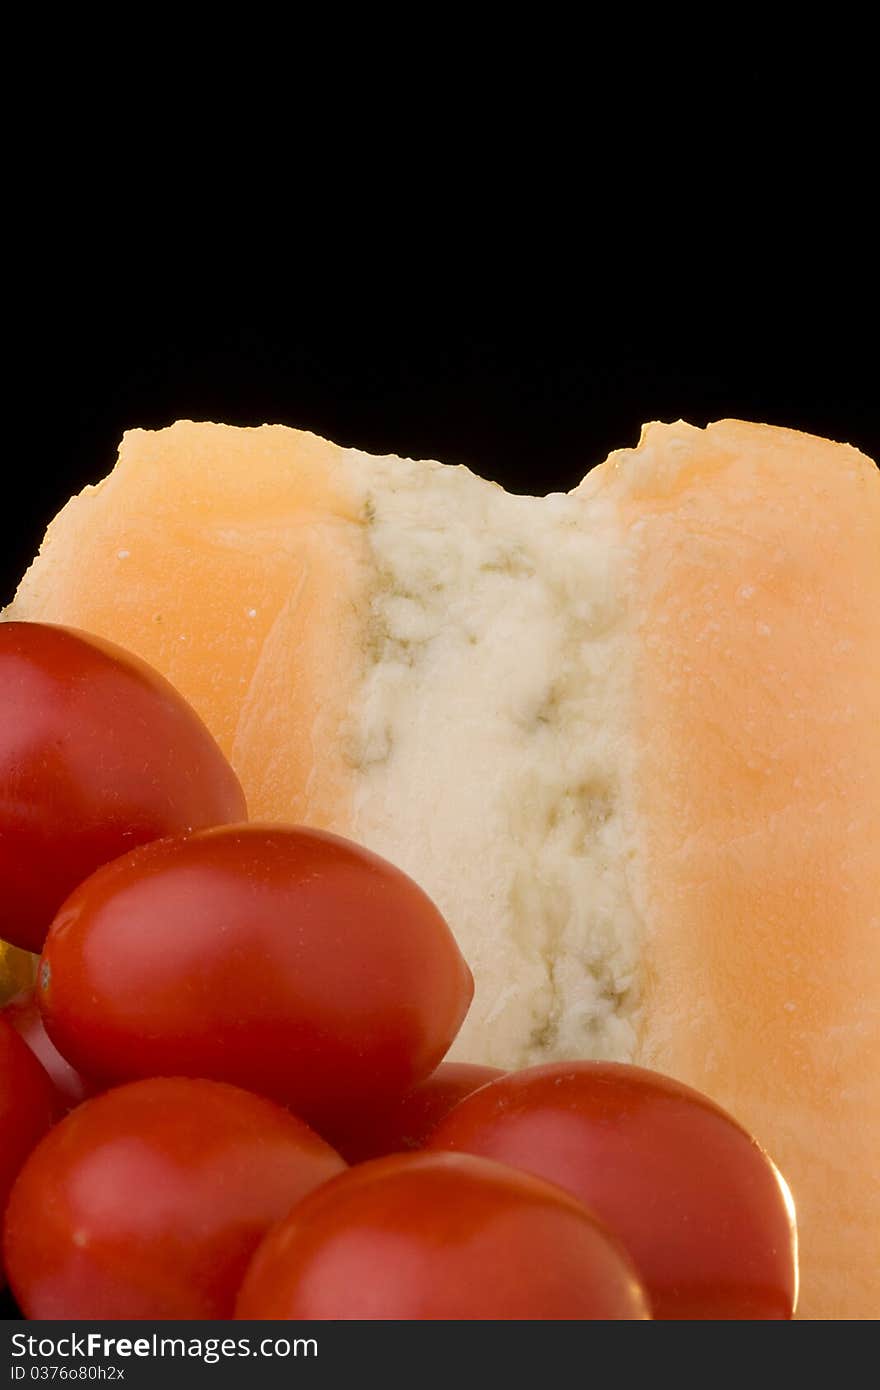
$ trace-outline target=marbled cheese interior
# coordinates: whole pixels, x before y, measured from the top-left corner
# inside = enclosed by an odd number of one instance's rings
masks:
[[[433,896],[452,925],[477,981],[475,1001],[454,1053],[507,1067],[572,1055],[627,1059],[633,1052],[640,930],[626,877],[634,840],[627,781],[628,673],[632,614],[627,563],[607,503],[578,493],[540,498],[513,496],[465,470],[389,459],[362,464],[371,571],[369,617],[364,629],[364,673],[350,721],[350,756],[358,772],[352,822],[356,837],[410,872]]]

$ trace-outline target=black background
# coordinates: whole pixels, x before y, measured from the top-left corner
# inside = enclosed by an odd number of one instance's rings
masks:
[[[110,470],[121,432],[131,426],[159,427],[181,417],[252,425],[267,421],[297,425],[367,450],[464,463],[515,490],[540,492],[571,487],[613,448],[634,445],[644,420],[684,418],[698,425],[726,415],[781,424],[843,440],[880,458],[880,416],[869,306],[852,294],[824,303],[814,291],[807,303],[768,297],[761,304],[730,289],[702,304],[696,286],[653,284],[639,304],[625,288],[616,301],[583,285],[556,304],[531,307],[521,315],[451,314],[433,300],[390,321],[377,302],[309,310],[306,322],[289,285],[270,313],[263,300],[226,318],[210,307],[188,316],[166,303],[92,304],[86,328],[77,307],[53,324],[32,360],[33,378],[46,389],[32,411],[16,504],[2,523],[2,575],[7,596],[35,549],[47,521],[71,493]]]
[[[78,80],[38,157],[25,155],[6,281],[7,400],[8,431],[0,525],[0,596],[8,598],[50,519],[71,493],[107,474],[124,428],[162,426],[180,417],[297,425],[364,449],[463,463],[519,492],[570,488],[612,449],[635,444],[644,420],[749,418],[827,435],[879,457],[877,238],[873,191],[879,122],[865,46],[854,30],[840,52],[825,27],[810,50],[802,27],[779,47],[748,29],[645,35],[642,47],[570,41],[563,33],[431,30],[437,69],[424,49],[386,53],[383,70],[335,50],[331,92],[325,50],[297,50],[293,82],[285,49],[254,90],[229,85],[230,69],[162,50],[161,82],[101,72],[93,88]]]

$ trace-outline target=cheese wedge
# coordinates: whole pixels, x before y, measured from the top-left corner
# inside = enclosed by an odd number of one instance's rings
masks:
[[[880,771],[880,474],[857,450],[782,429],[725,420],[702,431],[683,424],[647,426],[637,449],[616,452],[569,495],[516,497],[460,468],[364,455],[279,425],[250,430],[182,421],[164,431],[127,433],[113,474],[69,502],[53,523],[6,616],[76,625],[127,646],[161,670],[199,711],[242,778],[253,819],[307,822],[349,835],[398,863],[425,887],[449,919],[477,979],[476,1000],[452,1055],[507,1068],[563,1057],[607,1057],[650,1065],[708,1092],[756,1133],[788,1177],[798,1209],[802,1260],[802,1317],[880,1316]]]
[[[37,957],[30,953],[19,949],[4,942],[0,942],[0,1007],[18,993],[28,988],[34,983]]]

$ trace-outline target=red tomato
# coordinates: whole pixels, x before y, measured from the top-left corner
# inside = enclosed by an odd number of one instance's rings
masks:
[[[34,623],[0,622],[0,931],[3,939],[38,953],[54,914],[70,892],[99,866],[139,844],[163,836],[246,818],[246,804],[238,780],[203,723],[177,692],[152,668],[118,647],[74,630]]]
[[[797,1291],[797,1252],[794,1216],[790,1195],[777,1170],[755,1140],[719,1107],[703,1095],[657,1073],[619,1064],[576,1062],[536,1067],[503,1077],[463,1101],[442,1120],[427,1143],[430,1149],[450,1149],[487,1156],[549,1179],[579,1197],[625,1243],[646,1284],[656,1319],[783,1319],[792,1317]]]
[[[41,1319],[216,1319],[230,1316],[245,1267],[261,1238],[304,1194],[345,1168],[342,1158],[301,1122],[271,1101],[216,1082],[163,1078],[131,1084],[85,1102],[57,1125],[32,1153],[14,1186],[6,1214],[4,1246],[8,1280],[26,1316]]]
[[[48,1130],[60,1112],[59,1098],[48,1075],[30,1050],[6,1020],[0,1018],[0,1214],[4,1208],[12,1185],[21,1166],[34,1146]]]
[[[419,1154],[381,1158],[351,1169],[302,1201],[262,1242],[246,1274],[235,1310],[239,1319],[518,1320],[643,1319],[651,1316],[637,1274],[621,1246],[598,1225],[584,1207],[559,1189],[498,1164],[465,1156]]]
[[[353,1110],[347,1113],[336,1128],[325,1136],[350,1164],[402,1151],[420,1148],[443,1116],[460,1101],[484,1084],[503,1075],[500,1069],[468,1063],[442,1063],[435,1071],[389,1109],[373,1110],[363,1113]]]
[[[96,1087],[76,1071],[58,1051],[46,1033],[39,1007],[32,988],[16,996],[5,1005],[0,1016],[12,1026],[34,1054],[53,1082],[64,1110],[70,1109],[95,1092]]]
[[[187,1074],[216,1077],[274,1096],[329,1133],[351,1105],[389,1104],[433,1070],[453,1040],[472,996],[472,977],[445,922],[429,898],[404,874],[358,845],[318,830],[249,826],[225,828],[148,845],[100,869],[70,897],[52,927],[38,972],[38,998],[51,1039],[78,1070],[107,1082],[147,1075]]]

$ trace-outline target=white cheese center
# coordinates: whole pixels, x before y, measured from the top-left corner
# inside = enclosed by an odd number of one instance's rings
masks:
[[[356,458],[374,571],[360,700],[348,729],[348,755],[358,772],[353,834],[405,870],[433,897],[453,929],[477,980],[475,1001],[451,1056],[508,1067],[572,1056],[629,1059],[633,1054],[641,931],[627,881],[627,865],[634,855],[628,767],[632,723],[628,713],[632,607],[628,601],[626,559],[610,505],[588,490],[539,498],[513,496],[463,469],[391,459]]]

